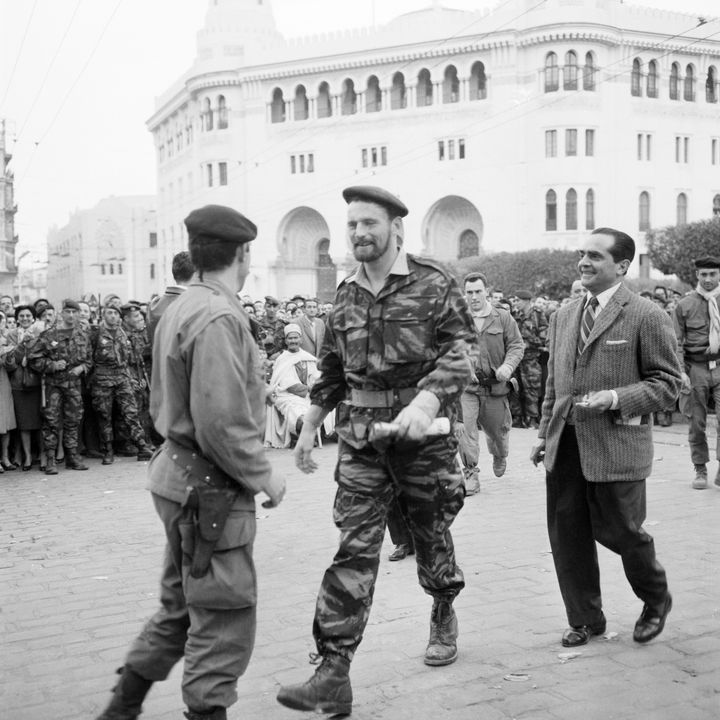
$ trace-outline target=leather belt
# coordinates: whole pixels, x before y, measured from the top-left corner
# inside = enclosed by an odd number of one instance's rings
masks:
[[[685,359],[690,362],[697,364],[706,364],[711,361],[716,361],[720,360],[720,353],[685,353]]]
[[[239,484],[223,471],[198,453],[183,446],[167,438],[163,445],[163,450],[177,466],[185,470],[196,480],[216,488],[224,489],[228,488],[239,489]]]
[[[419,392],[417,388],[400,388],[402,389],[379,390],[373,390],[351,389],[349,401],[351,405],[358,407],[373,408],[391,408],[399,404],[404,406],[409,404]]]

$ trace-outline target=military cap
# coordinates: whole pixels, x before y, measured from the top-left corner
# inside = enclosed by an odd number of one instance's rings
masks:
[[[515,297],[522,300],[531,300],[532,296],[530,292],[523,290],[516,292],[514,296]]]
[[[67,308],[72,309],[79,311],[80,309],[79,303],[75,300],[68,298],[63,300],[62,305],[63,310]]]
[[[141,310],[140,304],[136,302],[130,302],[123,304],[120,308],[121,315],[124,316],[136,310],[139,311]]]
[[[696,269],[720,269],[720,258],[712,256],[708,256],[695,260],[694,264]]]
[[[199,239],[207,239],[241,244],[253,240],[257,235],[257,226],[237,211],[229,207],[218,205],[206,205],[191,212],[184,220],[189,237]]]
[[[408,215],[409,210],[401,200],[389,192],[380,187],[372,186],[352,186],[345,189],[342,193],[343,197],[348,204],[355,200],[365,201],[375,203],[385,208],[392,214],[397,217],[404,217]]]
[[[266,295],[264,299],[265,303],[271,305],[279,305],[279,301],[274,297],[269,295]]]
[[[295,323],[288,323],[284,328],[284,335],[286,336],[291,333],[295,333],[301,336],[301,330],[299,325]]]

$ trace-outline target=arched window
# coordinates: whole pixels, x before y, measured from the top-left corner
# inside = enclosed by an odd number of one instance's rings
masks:
[[[382,94],[379,85],[379,79],[373,74],[368,80],[367,84],[365,108],[367,112],[379,112],[382,108]]]
[[[298,85],[295,90],[294,107],[294,120],[304,120],[308,119],[309,113],[309,102],[307,95],[306,88],[302,85]]]
[[[671,67],[669,82],[669,98],[672,100],[679,100],[679,64],[676,62],[674,62]]]
[[[286,118],[285,101],[284,103],[283,92],[280,88],[275,88],[272,95],[271,110],[271,123],[280,123],[285,122]]]
[[[420,107],[432,105],[433,99],[433,89],[430,71],[426,69],[422,69],[418,75],[417,92],[417,106]]]
[[[228,114],[225,97],[221,94],[218,98],[218,129],[227,129],[228,125]]]
[[[694,67],[689,63],[686,68],[686,72],[684,80],[683,91],[683,98],[687,101],[695,101],[695,86]]]
[[[716,194],[713,199],[713,216],[716,217],[720,216],[720,194]]]
[[[639,231],[646,231],[650,229],[650,196],[648,192],[644,191],[639,194]]]
[[[588,51],[585,56],[585,64],[583,72],[583,89],[589,91],[595,91],[595,76],[596,68],[593,53]]]
[[[636,57],[633,61],[631,77],[631,96],[641,96],[641,90],[642,68],[640,60]]]
[[[322,82],[319,87],[318,91],[317,106],[317,114],[318,118],[326,118],[332,116],[332,100],[330,94],[329,86],[327,82]]]
[[[458,243],[458,254],[457,259],[460,259],[470,257],[475,257],[479,255],[479,239],[477,233],[471,229],[467,229],[460,235]]]
[[[595,198],[593,189],[587,189],[585,201],[586,207],[586,230],[592,230],[595,228]]]
[[[487,82],[484,64],[478,61],[474,63],[471,70],[470,85],[470,100],[486,99],[487,95]]]
[[[566,222],[566,230],[577,230],[578,225],[577,222],[577,192],[572,188],[567,191],[566,196],[565,218]]]
[[[685,193],[681,193],[677,196],[676,209],[676,225],[682,225],[687,224],[687,197]]]
[[[546,218],[545,223],[546,231],[557,231],[557,197],[554,190],[548,190],[545,199],[545,214]]]
[[[456,66],[450,65],[445,70],[442,91],[442,95],[443,103],[455,103],[459,101],[459,89],[460,85]]]
[[[545,61],[545,92],[553,92],[559,90],[559,70],[557,60],[557,56],[553,51],[547,54]]]
[[[213,130],[214,123],[213,122],[213,112],[210,99],[206,98],[204,102],[204,127],[207,132]]]
[[[357,113],[357,95],[354,89],[354,82],[350,79],[346,79],[343,84],[342,109],[341,108],[342,115],[351,115]]]
[[[717,103],[717,91],[716,70],[714,66],[709,66],[706,81],[706,102],[711,103]]]
[[[647,97],[652,98],[658,98],[658,75],[657,62],[653,60],[648,63],[647,88]]]
[[[392,78],[391,99],[391,109],[403,109],[407,107],[407,102],[405,80],[403,73],[397,71]]]
[[[565,60],[563,86],[564,90],[578,90],[578,73],[577,56],[574,51],[568,51],[565,55]]]

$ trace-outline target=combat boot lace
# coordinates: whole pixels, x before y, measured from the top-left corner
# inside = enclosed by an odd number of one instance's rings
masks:
[[[184,712],[184,717],[188,720],[227,720],[226,708],[220,707],[215,707],[214,709],[208,712],[198,712],[200,711],[190,709],[186,712]]]
[[[277,696],[278,702],[288,708],[305,711],[312,711],[330,714],[350,714],[352,706],[352,690],[349,675],[350,660],[336,654],[329,654],[323,657],[313,676],[305,683],[281,687]]]
[[[457,658],[457,642],[458,628],[457,617],[450,601],[435,600],[431,613],[430,630],[430,636],[424,659],[425,664],[433,666],[443,666],[453,663]]]
[[[703,489],[707,488],[708,484],[708,480],[707,471],[706,465],[702,464],[697,464],[694,466],[696,474],[694,479],[692,482],[692,489]]]
[[[100,716],[95,720],[134,720],[142,713],[142,704],[153,683],[134,672],[131,668],[125,666],[118,669],[120,679],[113,689],[113,696],[109,704]]]
[[[102,459],[102,465],[108,465],[113,464],[114,460],[114,456],[112,443],[111,442],[104,444]]]
[[[46,462],[45,471],[45,475],[58,475],[58,470],[56,465],[56,461],[54,457],[52,451],[48,455]]]
[[[69,469],[80,471],[88,470],[88,466],[85,465],[80,459],[76,452],[67,451],[66,456],[66,467]]]

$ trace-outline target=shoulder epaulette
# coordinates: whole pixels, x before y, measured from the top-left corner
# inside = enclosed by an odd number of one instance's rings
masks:
[[[407,256],[408,260],[424,266],[429,267],[438,271],[445,277],[449,279],[454,277],[448,266],[444,263],[440,261],[423,256],[419,256],[408,253]]]

